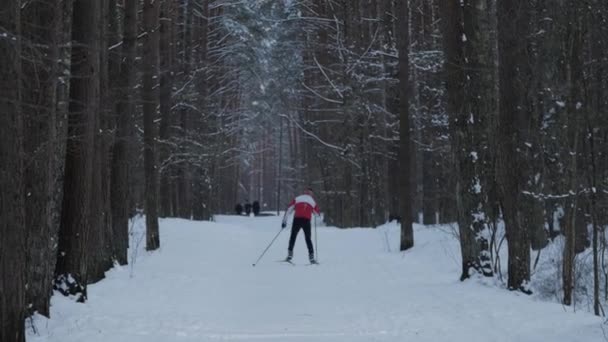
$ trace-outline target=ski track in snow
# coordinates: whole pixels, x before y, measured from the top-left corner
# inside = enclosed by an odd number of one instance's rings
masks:
[[[478,280],[459,283],[459,252],[457,240],[439,228],[415,227],[415,249],[402,253],[398,252],[399,228],[394,223],[375,229],[342,229],[318,227],[319,256],[320,266],[307,266],[307,253],[302,233],[298,236],[294,256],[295,267],[275,262],[285,257],[289,230],[285,230],[256,267],[251,265],[279,230],[281,217],[262,217],[258,218],[218,216],[216,222],[197,222],[175,219],[161,220],[161,250],[151,253],[144,252],[140,245],[135,266],[117,267],[107,273],[107,278],[89,287],[89,301],[80,305],[62,296],[53,296],[50,320],[37,316],[28,326],[28,342],[109,342],[267,341],[372,342],[376,341],[525,342],[547,341],[580,342],[603,342],[602,320],[587,313],[568,313],[562,306],[483,284]],[[385,234],[390,237],[388,247]]]

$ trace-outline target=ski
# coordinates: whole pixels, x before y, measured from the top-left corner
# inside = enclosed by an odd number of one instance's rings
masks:
[[[316,261],[312,263],[302,264],[297,264],[292,261],[284,260],[278,260],[275,262],[286,264],[293,266],[319,266],[320,264],[320,263]]]

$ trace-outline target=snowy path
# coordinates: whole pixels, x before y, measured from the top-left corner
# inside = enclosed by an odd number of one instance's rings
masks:
[[[219,223],[161,220],[161,251],[152,254],[140,253],[132,269],[127,267],[112,270],[105,281],[89,287],[89,301],[83,305],[54,296],[51,321],[38,318],[35,322],[37,334],[30,332],[27,341],[95,342],[246,341],[317,341],[321,342],[406,341],[495,342],[508,341],[535,341],[594,342],[604,341],[600,319],[584,313],[568,313],[560,306],[473,282],[458,283],[458,251],[455,239],[438,229],[420,228],[416,230],[416,249],[406,253],[395,252],[398,244],[398,231],[396,226],[373,229],[342,230],[319,227],[319,247],[321,266],[303,266],[306,262],[305,245],[301,235],[296,246],[295,267],[274,261],[285,258],[288,230],[283,233],[259,265],[254,268],[250,265],[276,233],[280,223],[278,218],[219,217]],[[386,242],[385,231],[391,240],[390,253]]]

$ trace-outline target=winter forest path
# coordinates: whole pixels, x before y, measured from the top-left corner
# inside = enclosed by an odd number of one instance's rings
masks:
[[[474,282],[459,283],[459,252],[456,239],[439,228],[417,228],[415,249],[405,253],[397,252],[399,230],[395,224],[374,229],[341,230],[324,227],[318,229],[320,266],[307,266],[307,254],[302,235],[295,244],[295,266],[277,262],[285,257],[289,230],[283,232],[256,268],[251,265],[280,228],[280,217],[255,218],[220,216],[215,223],[169,219],[161,221],[161,251],[147,254],[140,245],[136,262],[129,266],[112,269],[103,281],[89,287],[89,301],[82,305],[58,296],[53,297],[52,320],[35,319],[36,335],[29,326],[28,341],[97,342],[267,341],[362,342],[366,341],[423,342],[437,341],[464,342],[538,342],[542,341],[599,342],[604,340],[600,320],[586,313],[568,314],[561,306]]]

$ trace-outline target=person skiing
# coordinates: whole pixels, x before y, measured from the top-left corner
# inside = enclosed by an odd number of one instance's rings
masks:
[[[288,255],[285,261],[287,262],[291,262],[293,255],[293,250],[298,233],[301,228],[304,232],[309,255],[310,264],[316,264],[313,245],[311,238],[311,219],[313,213],[319,215],[320,213],[319,208],[313,197],[313,193],[311,188],[307,188],[302,195],[295,197],[290,203],[285,213],[282,224],[283,230],[287,225],[287,216],[290,211],[295,211],[288,248]]]

